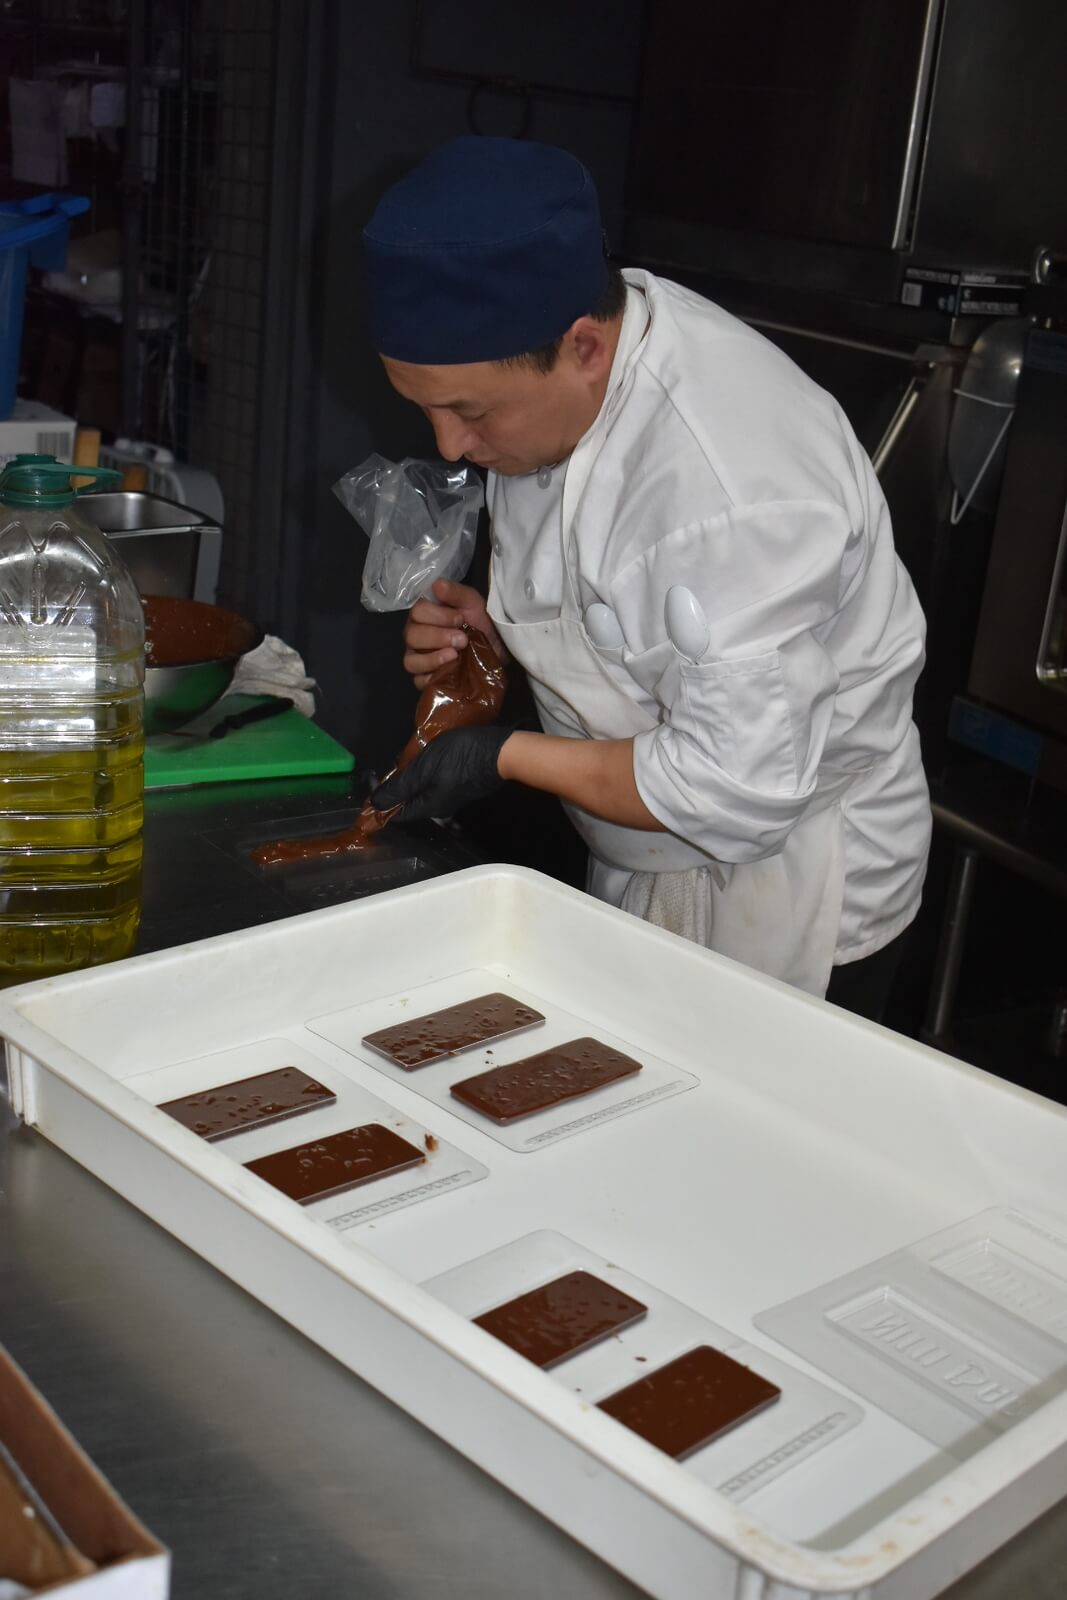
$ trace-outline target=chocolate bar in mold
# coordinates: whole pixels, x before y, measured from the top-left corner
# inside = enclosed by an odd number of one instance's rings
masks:
[[[644,1319],[648,1308],[638,1300],[584,1270],[575,1270],[498,1306],[473,1319],[476,1324],[541,1368],[547,1369]]]
[[[451,1094],[471,1109],[499,1124],[507,1124],[588,1094],[641,1071],[641,1063],[589,1037],[583,1037],[507,1065],[494,1068],[451,1085]]]
[[[425,1163],[427,1154],[382,1124],[368,1124],[244,1163],[245,1168],[300,1204],[308,1204],[361,1186],[375,1180]]]
[[[781,1389],[724,1353],[701,1345],[599,1402],[599,1408],[675,1459],[683,1459],[780,1399]]]
[[[544,1022],[542,1013],[498,991],[379,1030],[364,1037],[362,1043],[406,1070],[413,1070],[491,1040],[497,1040]]]
[[[165,1102],[158,1108],[209,1142],[272,1124],[335,1103],[336,1096],[333,1091],[294,1066],[285,1066]]]

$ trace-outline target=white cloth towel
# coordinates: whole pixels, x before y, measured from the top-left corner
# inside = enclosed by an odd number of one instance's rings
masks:
[[[240,658],[229,689],[230,693],[270,695],[292,699],[296,708],[307,718],[313,718],[315,711],[314,692],[317,682],[306,674],[304,662],[299,653],[275,636],[266,635],[260,645]]]
[[[646,921],[707,947],[712,944],[713,902],[711,883],[712,878],[722,887],[723,875],[720,868],[710,866],[670,872],[634,872],[622,898],[621,907]]]

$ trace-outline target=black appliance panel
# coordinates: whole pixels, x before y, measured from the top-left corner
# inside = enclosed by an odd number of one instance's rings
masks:
[[[1067,57],[1067,5],[1057,0],[948,0],[943,23],[914,241],[916,260],[952,259],[959,263],[1027,268],[1037,244],[1067,247],[1067,189],[1061,177],[1067,154],[1067,93],[1064,86]]]
[[[921,126],[912,131],[917,105],[921,116],[937,0],[820,0],[815,6],[790,0],[658,0],[649,11],[628,201],[633,211],[720,226],[858,245],[898,245],[918,160]]]

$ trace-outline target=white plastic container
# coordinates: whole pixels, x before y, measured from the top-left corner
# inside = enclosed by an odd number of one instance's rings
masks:
[[[1060,1107],[763,978],[531,872],[484,867],[249,931],[10,991],[0,1002],[14,1104],[25,1119],[193,1248],[587,1546],[661,1600],[791,1600],[842,1594],[876,1600],[928,1600],[1062,1497],[1067,1483],[1067,1369],[1055,1372],[1034,1409],[986,1443],[939,1444],[827,1370],[761,1331],[763,1314],[949,1229],[967,1228],[918,1253],[962,1296],[983,1289],[982,1343],[1016,1337],[999,1288],[973,1259],[983,1212],[1007,1207],[1039,1229],[1045,1287],[1061,1293],[1056,1240],[1067,1236],[1067,1115]],[[713,1328],[754,1366],[771,1362],[784,1391],[839,1398],[850,1424],[753,1489],[760,1464],[737,1461],[742,1427],[729,1436],[733,1477],[716,1487],[705,1451],[679,1465],[595,1409],[600,1390],[536,1369],[471,1323],[475,1296],[515,1287],[547,1249],[649,1287],[648,1338],[667,1339],[661,1315]],[[374,1025],[498,988],[539,1005],[551,1029],[562,1012],[699,1081],[528,1152],[506,1147],[418,1086],[392,1080],[359,1045],[338,1045],[305,1025],[347,1011]],[[288,1039],[332,1086],[370,1093],[488,1174],[430,1191],[418,1203],[338,1226],[289,1201],[244,1169],[243,1160],[308,1138],[309,1119],[206,1145],[155,1107],[212,1055]],[[494,1059],[509,1061],[535,1047],[531,1033],[503,1042]],[[814,1398],[802,1399],[803,1433],[825,1432]],[[480,1050],[456,1060],[456,1078],[484,1064]],[[1023,1344],[1036,1333],[1033,1314],[1017,1321]],[[635,1359],[669,1351],[632,1343]],[[719,1491],[743,1481],[744,1501]]]
[[[121,470],[131,465],[144,466],[147,486],[151,493],[186,507],[192,508],[220,526],[224,523],[224,501],[217,479],[204,469],[177,462],[172,452],[162,446],[119,437],[111,446],[103,445],[100,454],[101,464]]]
[[[11,417],[0,420],[0,466],[21,453],[34,452],[53,455],[62,462],[71,462],[77,425],[75,420],[39,402],[17,399]]]

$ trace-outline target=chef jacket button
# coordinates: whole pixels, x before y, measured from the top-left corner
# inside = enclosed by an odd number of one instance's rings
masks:
[[[532,579],[528,578],[524,584],[524,594],[527,600],[532,602],[536,596],[536,587]]]
[[[552,478],[552,471],[551,467],[544,466],[539,469],[537,473],[536,480],[539,487],[546,489],[551,486]]]
[[[494,537],[492,545],[494,555],[498,558],[502,557],[503,547],[502,540],[498,537]]]

